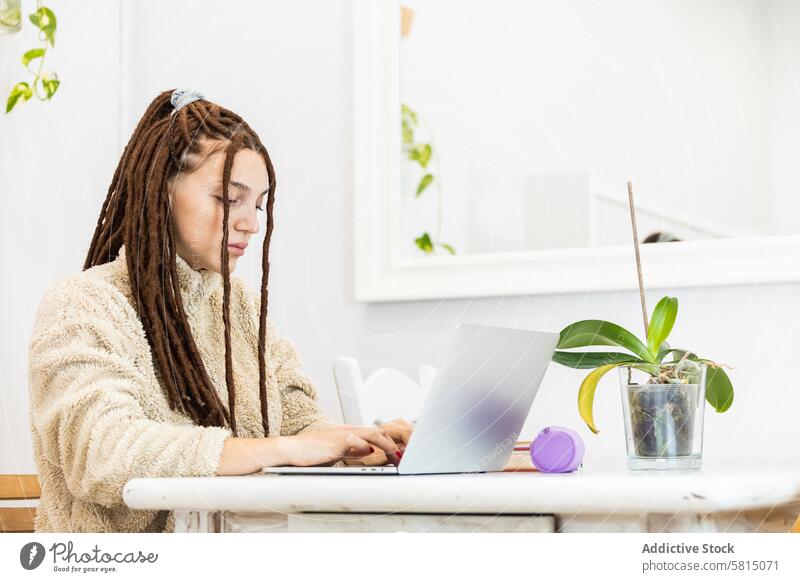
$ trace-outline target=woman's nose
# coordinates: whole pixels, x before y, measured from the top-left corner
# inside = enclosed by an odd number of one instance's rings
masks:
[[[258,211],[254,209],[246,213],[242,216],[238,217],[235,223],[235,228],[240,231],[245,231],[253,234],[257,234],[259,230]]]

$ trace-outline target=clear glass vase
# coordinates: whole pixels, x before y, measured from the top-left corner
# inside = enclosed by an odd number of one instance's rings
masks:
[[[704,409],[706,380],[706,364],[686,360],[681,362],[619,367],[629,469],[700,469],[702,462]]]

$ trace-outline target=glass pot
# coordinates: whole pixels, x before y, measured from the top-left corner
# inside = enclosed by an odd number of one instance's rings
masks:
[[[699,469],[702,463],[704,406],[707,368],[705,364],[687,360],[679,362],[619,367],[629,469]]]

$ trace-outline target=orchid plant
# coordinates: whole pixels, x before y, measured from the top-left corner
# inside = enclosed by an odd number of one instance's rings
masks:
[[[731,407],[733,400],[733,386],[722,365],[684,349],[672,348],[666,341],[675,324],[678,308],[678,298],[665,296],[658,303],[653,311],[647,330],[646,342],[641,340],[628,330],[616,324],[601,320],[582,320],[565,327],[560,333],[560,338],[552,360],[565,366],[578,369],[592,369],[580,385],[578,396],[578,407],[581,416],[593,433],[598,433],[593,417],[593,406],[596,389],[601,378],[611,370],[624,365],[649,373],[651,384],[680,383],[686,381],[667,370],[671,367],[663,364],[677,363],[686,360],[706,364],[708,368],[705,395],[707,402],[718,412],[724,412]],[[584,352],[564,351],[588,346],[615,346],[628,351],[596,351]],[[671,362],[664,361],[671,357]]]

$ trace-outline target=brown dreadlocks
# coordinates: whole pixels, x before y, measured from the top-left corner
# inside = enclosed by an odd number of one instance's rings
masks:
[[[230,331],[230,279],[228,249],[229,198],[228,186],[234,155],[242,149],[250,149],[263,156],[268,172],[267,227],[262,252],[262,271],[258,350],[260,402],[264,435],[268,434],[265,364],[265,345],[269,267],[268,252],[273,226],[275,174],[268,152],[255,132],[235,113],[203,99],[194,101],[173,112],[171,90],[160,93],[149,105],[122,154],[100,214],[83,269],[113,261],[124,243],[126,250],[126,261],[135,308],[144,328],[155,363],[164,383],[172,410],[181,410],[201,426],[229,426],[236,436],[235,402]],[[224,408],[206,370],[192,335],[181,297],[175,257],[176,251],[167,185],[180,172],[189,173],[198,168],[204,158],[202,143],[207,139],[223,144],[226,156],[222,177],[224,214],[221,253],[226,378],[228,410]]]

